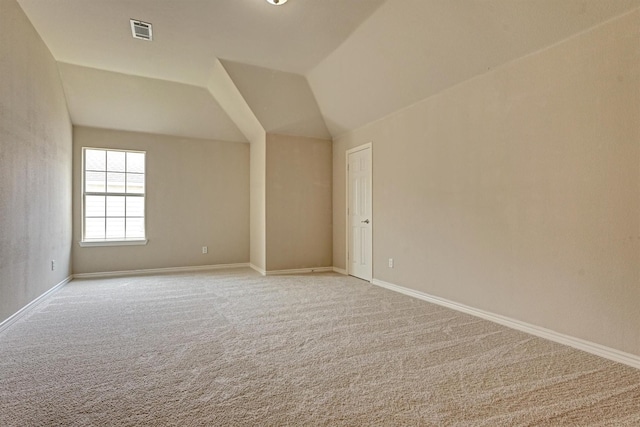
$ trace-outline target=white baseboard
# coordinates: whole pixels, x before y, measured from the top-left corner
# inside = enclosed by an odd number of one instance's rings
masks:
[[[259,273],[264,276],[266,276],[266,271],[263,269],[253,264],[249,264],[249,267]]]
[[[196,266],[176,267],[151,269],[131,270],[107,272],[85,273],[74,274],[72,278],[77,279],[102,278],[143,275],[160,274],[183,272],[190,272],[225,269],[244,268],[250,267],[250,263],[236,263],[234,264],[224,264],[212,265]]]
[[[333,271],[336,273],[338,273],[344,275],[348,275],[348,273],[346,269],[336,268],[338,267],[333,267]]]
[[[325,272],[330,272],[334,271],[334,267],[319,267],[307,268],[295,269],[273,270],[268,271],[261,268],[250,263],[249,267],[256,271],[264,276],[278,275],[299,274],[303,274]]]
[[[442,306],[491,321],[502,325],[562,344],[620,363],[639,369],[640,369],[640,356],[624,352],[592,342],[563,334],[544,328],[504,316],[478,309],[435,296],[411,289],[400,286],[377,279],[373,279],[371,283],[378,286]]]
[[[281,270],[276,270],[266,271],[266,276],[275,275],[301,274],[315,273],[324,272],[332,272],[334,267],[316,267],[314,268],[291,269]]]
[[[20,318],[29,310],[33,308],[42,301],[46,298],[62,288],[73,279],[73,276],[69,276],[62,281],[30,302],[8,318],[0,323],[0,333],[1,333],[12,324]]]

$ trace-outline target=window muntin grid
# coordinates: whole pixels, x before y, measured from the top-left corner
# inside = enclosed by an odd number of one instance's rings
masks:
[[[141,240],[145,239],[145,152],[89,148],[83,148],[83,241],[100,241]]]

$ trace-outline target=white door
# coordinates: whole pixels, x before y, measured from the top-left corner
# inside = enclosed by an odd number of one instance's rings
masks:
[[[347,262],[348,274],[355,276],[368,281],[372,280],[372,194],[371,143],[347,151],[347,223],[348,227],[347,246]]]

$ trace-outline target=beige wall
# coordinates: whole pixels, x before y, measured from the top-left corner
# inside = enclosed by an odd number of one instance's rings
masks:
[[[249,144],[243,143],[225,142],[79,127],[74,127],[74,239],[73,249],[74,273],[83,273],[239,263],[246,263],[249,259]],[[146,221],[148,244],[144,246],[98,247],[80,247],[81,231],[80,203],[81,199],[81,147],[128,149],[146,151],[147,172],[146,177]],[[202,254],[201,246],[208,246],[208,254]]]
[[[634,354],[640,355],[640,309],[640,42],[640,11],[636,11],[550,48],[498,68],[334,140],[334,266],[345,268],[345,180],[344,173],[345,149],[373,141],[374,277]],[[394,257],[395,269],[387,268],[387,259]]]
[[[261,270],[266,270],[266,134],[262,136],[254,139],[250,145],[250,198],[251,202],[250,223],[250,261],[253,266]]]
[[[0,0],[0,321],[4,320],[37,297],[69,276],[71,271],[71,125],[56,64],[47,48],[14,0]],[[51,271],[51,260],[56,262],[55,271]]]
[[[328,267],[332,266],[332,241],[331,160],[332,152],[331,141],[313,138],[268,134],[266,149],[266,259],[268,271],[303,268]]]
[[[255,267],[262,270],[266,268],[266,228],[265,208],[266,186],[265,182],[266,176],[266,132],[243,97],[220,60],[216,59],[207,87],[210,92],[220,104],[222,108],[229,116],[250,143],[250,227],[250,263]]]

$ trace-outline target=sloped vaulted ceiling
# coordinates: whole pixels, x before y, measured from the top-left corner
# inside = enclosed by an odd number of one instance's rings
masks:
[[[222,61],[223,65],[238,89],[264,128],[266,132],[280,134],[306,136],[324,139],[331,138],[312,92],[305,77],[301,75],[227,61]]]
[[[135,76],[63,63],[59,63],[59,69],[72,121],[77,125],[209,139],[243,142],[247,140],[235,124],[206,89],[201,87],[163,80]]]
[[[280,7],[269,6],[264,0],[17,0],[59,63],[72,119],[76,124],[235,141],[247,141],[237,126],[237,116],[232,120],[218,104],[210,81],[221,60],[231,81],[266,132],[327,138],[354,129],[496,67],[546,47],[640,6],[639,0],[292,0]],[[154,24],[154,42],[132,39],[129,27],[130,17]]]
[[[266,131],[318,137],[330,137],[304,75],[345,40],[352,31],[385,0],[293,0],[278,8],[259,0],[17,0],[59,63],[73,123],[82,125],[230,140],[246,140],[215,100],[205,101],[202,95],[213,96],[206,88],[219,58],[224,58],[243,91],[254,89],[253,77],[260,79],[270,74],[268,81],[274,84],[257,97],[253,92],[246,95],[250,106]],[[150,42],[131,38],[129,18],[153,23],[154,40]],[[265,108],[270,104],[277,104],[277,110]],[[272,98],[275,92],[283,97]],[[265,74],[264,69],[274,70]]]
[[[542,49],[603,22],[640,6],[639,0],[388,0],[339,47],[309,73],[308,78],[330,131],[334,136],[368,123],[510,61]]]

